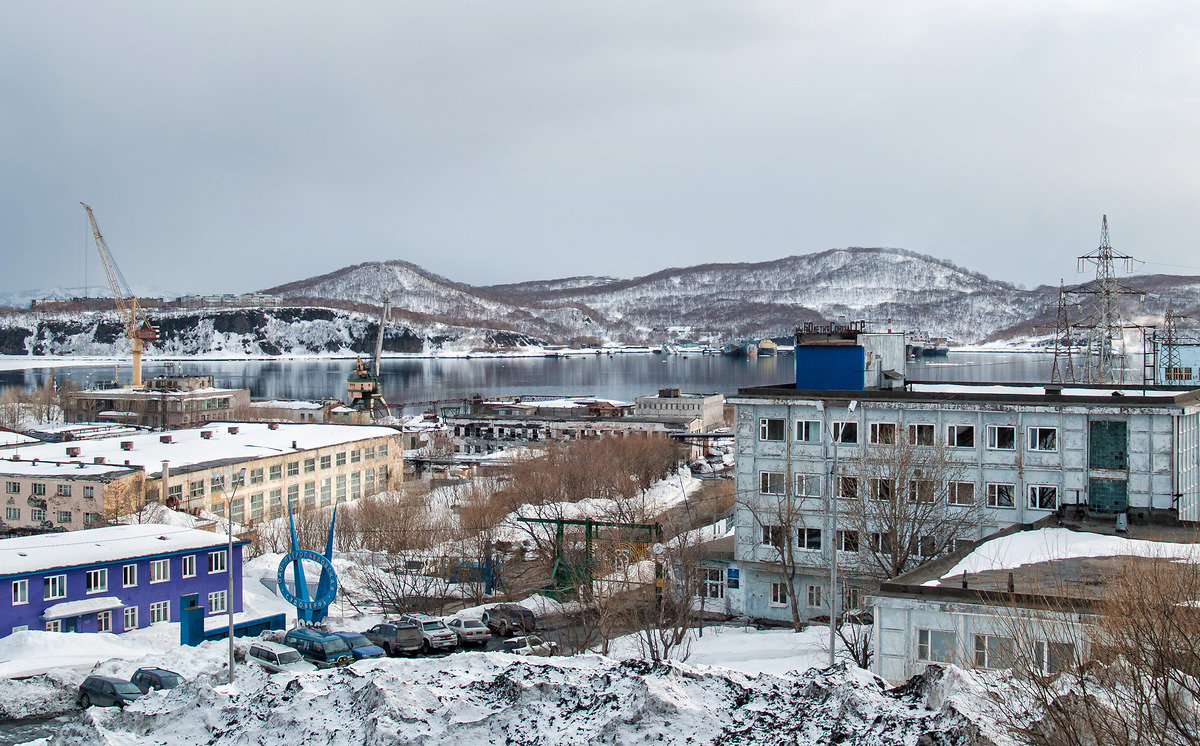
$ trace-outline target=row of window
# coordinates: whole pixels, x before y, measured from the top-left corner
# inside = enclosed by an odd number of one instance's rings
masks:
[[[65,598],[67,594],[67,574],[47,575],[43,579],[43,600],[55,600]],[[99,568],[85,572],[85,593],[90,594],[106,592],[109,586],[108,568]],[[170,559],[160,559],[149,562],[149,584],[170,581]],[[12,605],[18,605],[29,603],[28,578],[12,581]],[[208,553],[208,574],[225,572],[227,567],[227,554],[225,549]],[[138,564],[133,564],[122,565],[122,588],[134,587],[138,586]],[[181,558],[181,577],[188,578],[196,576],[196,555],[186,555]]]
[[[30,495],[37,497],[47,496],[47,483],[41,482],[31,482],[30,487]],[[69,497],[73,495],[75,485],[69,484],[56,484],[54,496],[61,497]],[[21,482],[7,481],[5,485],[5,493],[9,495],[21,495]],[[95,486],[81,486],[81,493],[84,498],[95,498]]]
[[[824,530],[817,528],[809,528],[803,527],[796,530],[796,545],[800,550],[818,551],[822,550]],[[760,543],[782,549],[788,531],[781,525],[762,525]],[[837,551],[848,552],[859,552],[861,548],[859,531],[855,530],[837,530]],[[892,550],[891,533],[871,532],[868,536],[868,546],[871,551],[887,553]],[[917,543],[918,550],[923,557],[932,557],[937,547],[937,543],[932,536],[922,536]],[[956,539],[952,548],[957,548],[971,539]]]
[[[5,521],[22,521],[22,508],[9,506],[5,508]],[[28,520],[34,522],[41,522],[46,520],[46,510],[42,508],[29,508]],[[58,524],[70,524],[74,517],[73,511],[67,510],[59,510],[54,513]],[[93,525],[101,521],[101,513],[83,512],[83,521],[85,526]]]
[[[322,455],[286,463],[286,477],[299,477],[302,467],[305,474],[332,468],[335,464],[340,466],[387,457],[389,452],[387,443],[381,443],[377,446],[371,446],[330,454]],[[268,467],[251,469],[248,473],[250,485],[279,480],[283,477],[285,465],[277,464]],[[189,495],[193,498],[204,496],[205,485],[203,480],[188,482]],[[224,490],[226,486],[224,474],[210,477],[209,490],[214,493]],[[230,488],[245,486],[246,480],[240,473],[234,473],[230,483]],[[182,492],[182,484],[177,487]]]
[[[209,593],[207,600],[207,614],[226,613],[228,600],[227,591],[223,590]],[[161,601],[149,604],[149,620],[151,624],[170,621],[170,601]],[[124,632],[138,627],[138,607],[131,606],[123,609]],[[112,632],[112,611],[97,612],[97,632]],[[63,626],[62,620],[53,620],[45,623],[45,630],[52,632],[62,632]],[[13,632],[23,631],[27,629],[27,625],[21,625],[12,628]]]
[[[862,488],[866,488],[865,497],[878,500],[891,500],[898,487],[894,480],[868,478],[863,485],[857,477],[841,476],[836,480],[838,497],[844,499],[858,499],[862,494]],[[1034,484],[1027,487],[1027,506],[1032,509],[1045,510],[1057,510],[1059,486]],[[986,506],[990,508],[1015,508],[1016,485],[1012,483],[989,483],[984,484]],[[976,503],[976,482],[952,481],[946,486],[945,497],[947,504],[966,507]],[[822,497],[822,475],[807,473],[794,474],[794,496],[804,498]],[[909,502],[931,502],[937,499],[937,484],[931,480],[909,480],[906,491]],[[785,495],[786,473],[762,471],[760,475],[760,493],[766,495]]]
[[[976,634],[974,638],[974,665],[979,668],[1000,669],[1011,668],[1017,661],[1017,647],[1012,637]],[[924,629],[917,629],[917,660],[924,662],[953,663],[957,661],[957,635],[955,631]],[[1076,652],[1073,643],[1039,640],[1034,642],[1031,662],[1036,669],[1049,674],[1065,671],[1076,664]]]
[[[335,502],[339,503],[375,493],[377,486],[382,489],[387,483],[388,466],[384,465],[376,469],[367,469],[324,479],[319,484],[320,506],[327,507]],[[249,517],[256,521],[268,517],[282,515],[283,488],[277,488],[264,493],[253,493],[247,497],[235,497],[229,501],[230,518],[236,522],[242,522],[247,516],[247,501],[249,505]],[[310,481],[303,484],[303,506],[307,508],[318,507],[318,482]],[[300,507],[301,484],[287,485],[287,498],[290,505]],[[214,503],[212,510],[218,515],[224,517],[226,508],[225,503]]]
[[[823,608],[823,587],[815,584],[809,584],[804,587],[802,595],[808,608],[815,609]],[[771,589],[770,606],[775,607],[782,607],[788,605],[789,591],[788,584],[780,582],[771,582]],[[862,601],[859,589],[852,586],[847,586],[843,589],[842,600],[842,609],[859,609]]]
[[[1058,452],[1058,431],[1057,427],[1031,426],[1026,429],[1026,449],[1038,452]],[[986,430],[986,446],[988,450],[1015,451],[1017,442],[1017,427],[1010,425],[987,425]],[[946,426],[946,445],[955,448],[976,448],[976,425],[955,424]],[[894,444],[897,438],[897,424],[888,422],[868,422],[866,442],[870,444]],[[831,423],[831,440],[840,444],[854,445],[859,443],[859,423],[855,421],[836,421]],[[800,420],[795,422],[794,441],[819,444],[822,440],[820,420]],[[908,443],[919,446],[935,446],[935,424],[918,424],[907,425]],[[781,441],[785,439],[786,421],[782,419],[761,418],[760,422],[759,441]]]

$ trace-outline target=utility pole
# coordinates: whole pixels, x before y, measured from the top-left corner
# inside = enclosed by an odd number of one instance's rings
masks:
[[[1139,327],[1123,318],[1120,306],[1121,295],[1143,296],[1144,294],[1119,282],[1116,277],[1115,263],[1121,260],[1126,271],[1130,269],[1134,260],[1132,256],[1114,251],[1110,243],[1107,219],[1105,214],[1102,219],[1101,243],[1097,249],[1078,257],[1077,270],[1082,272],[1087,265],[1095,265],[1095,278],[1069,293],[1074,296],[1092,296],[1092,311],[1085,323],[1075,325],[1089,331],[1084,367],[1083,382],[1088,383],[1116,382],[1119,359],[1124,356],[1124,329]]]
[[[1054,357],[1051,374],[1051,383],[1075,383],[1072,347],[1073,343],[1069,318],[1068,301],[1068,295],[1060,278],[1060,289],[1058,298],[1054,342]]]

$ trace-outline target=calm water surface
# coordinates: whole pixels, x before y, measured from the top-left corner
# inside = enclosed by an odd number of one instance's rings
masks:
[[[752,360],[713,355],[616,354],[553,358],[384,359],[381,370],[386,397],[394,405],[424,406],[425,402],[460,399],[476,395],[590,395],[625,400],[669,386],[695,392],[734,393],[740,387],[794,381],[794,358],[789,354]],[[345,381],[355,361],[346,359],[284,359],[239,361],[204,361],[146,364],[146,376],[164,372],[212,374],[220,386],[249,388],[254,398],[345,398]],[[999,353],[953,352],[945,358],[924,358],[909,364],[909,377],[914,380],[961,381],[1048,381],[1053,357],[1047,353]],[[112,364],[58,367],[54,375],[84,386],[113,378]],[[33,387],[49,379],[49,368],[0,371],[0,386]],[[121,380],[128,380],[128,365],[120,369]],[[1140,376],[1140,367],[1127,372]]]

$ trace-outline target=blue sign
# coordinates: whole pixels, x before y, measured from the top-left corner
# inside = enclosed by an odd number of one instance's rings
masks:
[[[337,578],[332,562],[334,531],[336,512],[335,505],[328,532],[325,553],[299,548],[297,539],[292,511],[289,502],[289,517],[291,537],[291,551],[282,558],[277,573],[277,581],[280,592],[297,610],[297,618],[310,623],[318,623],[324,620],[337,592]],[[303,565],[304,560],[317,563],[321,568],[321,576],[315,595],[310,595]],[[292,567],[294,590],[290,590],[285,583],[285,574],[289,563]]]

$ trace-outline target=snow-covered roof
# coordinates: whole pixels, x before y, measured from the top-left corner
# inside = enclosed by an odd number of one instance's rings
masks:
[[[23,460],[78,461],[90,466],[96,457],[102,457],[110,464],[123,464],[127,459],[131,465],[143,467],[149,476],[160,476],[162,460],[169,461],[172,471],[217,462],[228,463],[348,443],[364,439],[397,435],[397,430],[388,427],[357,425],[278,423],[273,430],[268,423],[214,423],[201,427],[160,433],[140,433],[123,436],[65,443],[49,443],[21,449],[20,455]],[[79,448],[79,456],[67,457],[66,448]],[[12,462],[0,460],[0,472],[13,466]],[[121,449],[121,443],[128,441],[134,445],[130,450]],[[159,436],[170,436],[171,443],[162,443]],[[207,439],[200,437],[206,430],[212,436]],[[231,427],[238,429],[236,434],[228,432]]]
[[[119,608],[125,605],[119,598],[112,596],[106,596],[59,603],[46,608],[41,615],[43,620],[52,620],[78,616],[82,614],[95,613]]]
[[[133,468],[115,464],[97,464],[80,461],[48,461],[40,459],[35,462],[32,457],[26,455],[30,449],[12,449],[0,457],[0,475],[11,476],[41,477],[63,479],[94,479],[117,478],[132,473]]]
[[[1061,395],[1065,397],[1105,397],[1154,395],[1174,397],[1180,393],[1178,389],[1171,389],[1150,387],[1133,389],[1097,386],[1028,385],[982,384],[928,383],[912,382],[908,388],[915,393],[971,394],[976,395],[1008,395],[1047,396],[1049,389],[1061,390]]]
[[[57,533],[0,539],[0,575],[17,575],[53,569],[105,563],[135,558],[225,546],[228,541],[228,535],[168,525],[147,523],[143,524],[119,525]]]
[[[87,398],[114,398],[135,399],[150,398],[154,399],[167,398],[188,398],[197,396],[228,395],[240,393],[246,389],[231,389],[208,386],[192,389],[166,390],[125,387],[102,389],[92,389],[75,392],[72,396]]]
[[[0,430],[0,448],[16,446],[39,442],[36,438],[13,431],[4,430]]]
[[[297,410],[319,410],[323,408],[322,404],[318,402],[297,400],[266,400],[251,402],[250,406],[255,407],[284,409]]]

